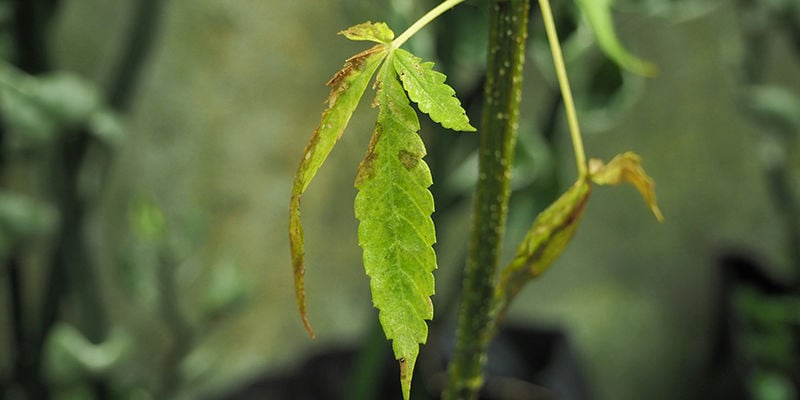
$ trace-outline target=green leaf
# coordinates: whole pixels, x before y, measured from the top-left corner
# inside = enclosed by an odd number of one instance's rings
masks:
[[[338,33],[351,40],[358,41],[371,41],[384,44],[390,44],[394,38],[394,33],[384,22],[373,23],[368,21],[348,28]]]
[[[72,74],[61,72],[38,76],[31,76],[5,63],[0,63],[0,112],[11,134],[9,136],[12,147],[21,148],[30,148],[47,142],[90,119],[93,115],[104,108],[96,88],[90,83]]]
[[[426,153],[423,142],[417,133],[420,127],[417,116],[395,74],[391,61],[394,55],[390,55],[379,74],[379,85],[375,103],[379,106],[378,120],[365,158],[360,164],[355,186],[359,191],[355,201],[355,213],[360,222],[358,233],[359,243],[363,250],[363,260],[366,272],[369,276],[374,306],[379,309],[379,319],[387,338],[391,340],[396,359],[400,362],[402,387],[405,400],[409,397],[411,379],[420,344],[426,342],[428,331],[426,321],[433,318],[433,308],[430,298],[434,293],[434,278],[432,272],[436,267],[436,258],[432,246],[435,241],[435,231],[431,215],[434,210],[433,197],[427,188],[432,184],[432,177],[423,157]]]
[[[348,59],[342,69],[326,84],[332,88],[328,100],[328,108],[322,113],[322,120],[306,147],[295,177],[290,203],[290,242],[297,300],[299,310],[305,326],[311,336],[315,337],[306,315],[304,280],[304,243],[303,230],[300,217],[300,197],[344,131],[373,74],[387,53],[387,46],[377,45]]]
[[[779,132],[787,135],[787,139],[794,139],[795,135],[800,132],[800,97],[792,91],[787,88],[778,86],[754,85],[749,89],[745,99],[748,109],[754,113],[756,117],[766,125],[773,127]]]
[[[131,354],[133,347],[133,340],[125,330],[118,328],[114,328],[102,343],[96,344],[86,338],[78,329],[71,325],[63,322],[58,322],[49,330],[44,348],[44,360],[43,371],[47,378],[58,384],[73,383],[89,377],[103,376],[111,373],[122,364],[126,362],[126,357]]]
[[[57,226],[58,218],[57,210],[49,204],[28,196],[0,189],[0,262],[16,246],[29,242],[33,239],[49,234]]]
[[[652,178],[649,177],[641,166],[641,158],[635,152],[628,152],[615,156],[607,165],[598,159],[591,159],[589,162],[589,173],[592,181],[599,185],[616,185],[627,182],[633,184],[640,193],[655,217],[659,222],[663,222],[663,216],[657,204],[655,192],[655,184]]]
[[[402,49],[397,49],[394,53],[394,66],[410,98],[418,105],[419,109],[429,115],[431,119],[446,128],[461,131],[475,131],[459,101],[455,96],[455,89],[444,83],[447,76],[432,69],[434,63],[430,62],[421,63],[421,59]]]
[[[622,67],[640,75],[647,76],[654,76],[657,72],[657,67],[652,63],[642,60],[628,52],[620,42],[615,32],[613,23],[612,12],[612,6],[613,0],[578,0],[578,5],[584,14],[596,36],[599,45],[606,54]]]
[[[528,233],[517,249],[515,257],[503,271],[497,293],[499,311],[501,315],[511,301],[528,281],[542,274],[560,255],[571,240],[576,230],[591,192],[591,186],[587,179],[579,178],[577,182],[537,217]]]

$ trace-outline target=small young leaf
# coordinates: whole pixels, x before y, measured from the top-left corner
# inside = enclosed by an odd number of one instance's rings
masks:
[[[572,238],[578,225],[591,191],[591,186],[587,179],[579,178],[577,182],[552,204],[538,216],[517,250],[515,257],[507,267],[503,270],[497,294],[501,314],[525,283],[543,273],[564,250]]]
[[[299,310],[305,326],[311,336],[315,336],[307,319],[306,312],[304,282],[304,245],[303,230],[300,217],[300,197],[344,131],[373,74],[387,53],[387,46],[378,45],[348,59],[342,69],[326,84],[332,88],[328,100],[328,108],[323,112],[321,123],[312,136],[304,151],[303,157],[296,174],[290,201],[290,216],[289,233],[297,301]]]
[[[394,38],[394,33],[384,22],[373,23],[368,21],[348,28],[338,33],[351,40],[358,41],[371,41],[384,44],[389,44]]]
[[[624,182],[633,184],[642,196],[657,220],[663,222],[663,216],[657,204],[655,193],[655,183],[646,173],[641,165],[641,157],[632,152],[627,152],[616,156],[607,164],[598,159],[591,159],[589,163],[589,173],[593,182],[599,185],[617,185]]]
[[[611,7],[614,0],[578,0],[578,5],[586,17],[595,34],[599,45],[606,54],[622,67],[643,76],[654,76],[657,72],[657,67],[652,63],[642,60],[628,52],[620,42],[614,30]]]
[[[355,213],[360,222],[358,233],[359,243],[363,250],[363,260],[366,272],[369,276],[374,306],[379,309],[379,319],[387,338],[391,340],[395,356],[400,364],[403,397],[408,400],[412,375],[420,344],[426,342],[428,331],[426,321],[433,318],[433,308],[430,298],[434,293],[434,280],[432,272],[436,267],[436,258],[432,246],[435,241],[435,231],[431,215],[434,210],[433,197],[427,188],[433,183],[427,164],[422,159],[426,152],[423,143],[417,133],[420,127],[417,116],[395,74],[391,61],[393,55],[389,55],[379,74],[379,84],[375,102],[379,107],[377,123],[365,158],[360,164],[355,185],[359,191],[355,200]]]
[[[443,127],[459,131],[475,131],[459,101],[455,96],[455,89],[444,83],[447,76],[432,69],[434,64],[430,62],[421,63],[421,59],[402,49],[396,49],[394,53],[394,66],[411,100],[418,104],[420,110],[429,115],[433,121],[440,123]]]

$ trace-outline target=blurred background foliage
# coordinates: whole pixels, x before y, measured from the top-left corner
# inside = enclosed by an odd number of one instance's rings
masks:
[[[435,4],[433,0],[245,1],[0,0],[0,327],[0,398],[108,399],[215,398],[258,379],[300,368],[305,357],[368,342],[376,320],[360,258],[352,207],[354,170],[364,151],[374,111],[364,105],[304,199],[307,245],[309,311],[320,339],[309,342],[296,315],[286,234],[289,188],[302,148],[318,121],[328,89],[323,84],[359,46],[333,35],[343,28],[367,20],[385,20],[398,33]],[[575,240],[554,268],[520,295],[508,318],[511,324],[561,329],[572,342],[594,399],[693,398],[797,399],[800,247],[799,155],[800,104],[800,5],[794,0],[618,0],[613,14],[620,38],[631,52],[658,65],[658,76],[648,80],[620,69],[600,51],[572,2],[554,3],[590,156],[605,158],[627,149],[638,151],[655,180],[666,222],[657,226],[634,192],[598,190]],[[541,22],[533,17],[507,242],[508,258],[536,214],[575,178],[566,130]],[[422,120],[436,196],[439,266],[430,349],[451,343],[460,273],[468,241],[470,198],[476,172],[476,136],[444,133]],[[471,0],[448,13],[407,44],[447,74],[473,120],[479,119],[486,33],[485,2]],[[375,351],[390,352],[380,339]]]

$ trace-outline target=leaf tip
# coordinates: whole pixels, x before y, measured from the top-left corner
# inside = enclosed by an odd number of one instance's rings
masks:
[[[289,234],[290,246],[296,299],[298,306],[298,310],[305,328],[310,335],[311,339],[315,339],[315,334],[307,317],[305,291],[305,281],[304,277],[305,273],[304,258],[304,236],[303,229],[300,217],[300,186],[296,186],[290,201],[290,211]]]
[[[664,217],[660,209],[657,204],[653,203],[654,204],[650,204],[650,208],[656,219],[659,223],[663,223],[664,219]]]
[[[658,222],[663,222],[664,218],[662,213],[657,203],[655,191],[655,183],[651,177],[647,175],[641,164],[641,157],[637,154],[633,152],[626,152],[615,156],[607,165],[598,159],[591,159],[589,163],[589,173],[592,181],[599,185],[617,185],[625,182],[630,183],[636,187]]]
[[[404,400],[408,400],[410,397],[410,376],[408,368],[408,364],[405,358],[403,356],[397,360],[399,364],[400,370],[400,376],[403,396]]]
[[[344,36],[350,40],[357,41],[370,41],[385,44],[390,44],[394,38],[394,33],[385,22],[375,22],[368,21],[363,23],[352,26],[337,33]]]
[[[296,300],[298,305],[298,310],[304,326],[311,339],[315,339],[316,337],[307,316],[304,276],[305,272],[302,253],[295,253],[293,256],[293,264]],[[293,248],[293,254],[295,251]]]
[[[305,312],[302,316],[302,320],[305,328],[309,335],[312,340],[316,339],[316,337],[315,333],[312,328]]]

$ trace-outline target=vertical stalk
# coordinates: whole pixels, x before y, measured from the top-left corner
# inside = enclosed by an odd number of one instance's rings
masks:
[[[563,57],[550,5],[548,0],[539,0],[539,3],[551,51],[561,93],[565,108],[577,166],[578,176],[583,177],[587,175],[587,163],[575,107]]]
[[[473,215],[473,229],[470,254],[467,263],[458,326],[455,354],[449,368],[449,383],[444,394],[444,400],[476,399],[483,382],[482,370],[486,360],[486,349],[492,330],[492,307],[502,240],[504,235],[508,201],[510,193],[509,184],[518,127],[519,111],[528,17],[530,0],[493,0],[490,6],[490,24],[485,101],[482,118],[479,157],[479,176]]]
[[[134,14],[131,20],[131,25],[115,68],[112,72],[110,83],[106,95],[107,101],[112,108],[118,111],[126,111],[134,97],[136,88],[145,63],[154,45],[160,24],[163,8],[169,2],[160,0],[140,0],[135,7]]]

